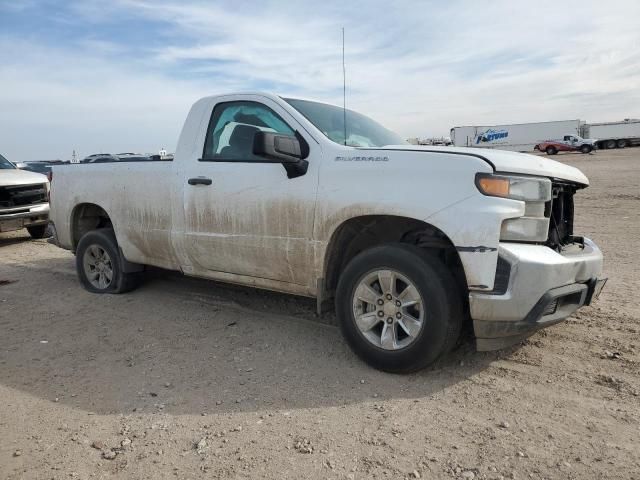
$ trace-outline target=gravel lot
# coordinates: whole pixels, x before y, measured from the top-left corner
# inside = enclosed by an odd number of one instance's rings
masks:
[[[31,241],[25,231],[0,236],[0,479],[132,478],[326,478],[333,479],[384,478],[548,478],[640,478],[640,268],[640,152],[639,148],[585,155],[567,154],[554,157],[583,169],[593,185],[576,196],[576,232],[591,236],[604,250],[609,283],[595,306],[586,308],[567,321],[538,333],[519,346],[502,352],[476,353],[470,340],[431,369],[412,375],[389,375],[368,368],[348,350],[330,316],[316,319],[312,300],[222,285],[159,271],[150,272],[141,289],[117,297],[85,293],[76,280],[72,255],[44,241]]]

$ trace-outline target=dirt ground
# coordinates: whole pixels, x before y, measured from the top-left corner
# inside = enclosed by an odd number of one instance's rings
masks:
[[[592,186],[576,195],[576,232],[593,238],[604,250],[609,283],[595,306],[585,308],[565,322],[538,333],[519,346],[502,352],[476,353],[470,340],[432,368],[413,375],[388,375],[367,367],[350,352],[330,316],[316,319],[312,300],[222,285],[158,271],[149,274],[141,289],[121,296],[92,295],[83,290],[76,280],[73,255],[46,242],[29,240],[26,231],[0,235],[0,285],[0,318],[0,479],[132,478],[139,479],[183,478],[354,479],[368,478],[561,479],[640,479],[640,241],[640,148],[586,155],[566,154],[554,158],[579,167],[590,177]]]

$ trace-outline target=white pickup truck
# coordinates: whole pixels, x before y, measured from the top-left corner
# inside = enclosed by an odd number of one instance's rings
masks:
[[[98,293],[120,293],[132,289],[147,264],[196,276],[317,298],[319,311],[332,298],[344,336],[355,352],[376,368],[398,372],[417,370],[431,363],[455,345],[465,321],[472,322],[478,350],[496,349],[519,342],[536,330],[562,320],[594,298],[602,287],[602,253],[591,240],[573,234],[573,194],[589,185],[587,179],[579,170],[542,157],[502,151],[408,145],[397,135],[359,113],[317,102],[254,93],[207,97],[194,103],[183,127],[173,161],[53,166],[52,215],[59,246],[74,251],[79,279],[87,290]]]
[[[47,235],[47,228],[49,221],[49,182],[47,177],[42,174],[18,169],[14,164],[0,155],[0,233],[26,228],[32,238],[40,239]]]

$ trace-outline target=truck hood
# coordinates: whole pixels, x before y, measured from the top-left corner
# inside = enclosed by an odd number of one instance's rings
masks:
[[[425,146],[406,145],[381,147],[382,150],[401,150],[443,152],[481,157],[493,166],[496,172],[513,173],[542,176],[564,180],[581,184],[587,186],[589,182],[586,176],[578,169],[553,160],[536,155],[484,148]]]
[[[0,186],[6,186],[27,185],[48,183],[48,180],[46,176],[42,174],[16,169],[0,169]]]

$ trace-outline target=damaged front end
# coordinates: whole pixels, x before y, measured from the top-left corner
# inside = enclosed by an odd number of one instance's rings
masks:
[[[576,243],[583,244],[581,237],[573,237],[574,209],[574,193],[583,186],[575,184],[555,181],[552,184],[552,199],[547,204],[545,213],[549,218],[549,222],[548,237],[545,245],[554,250],[560,252],[564,248]]]
[[[498,260],[494,288],[491,292],[470,292],[470,312],[473,320],[478,350],[494,350],[517,343],[539,329],[562,321],[581,307],[588,304],[598,295],[606,280],[601,278],[603,261],[602,253],[594,243],[587,238],[575,236],[573,231],[574,213],[573,196],[583,185],[555,180],[551,180],[550,199],[544,202],[544,220],[549,221],[545,240],[534,242],[517,242],[501,241],[498,250]],[[528,211],[538,212],[538,219],[542,220],[541,205]]]

